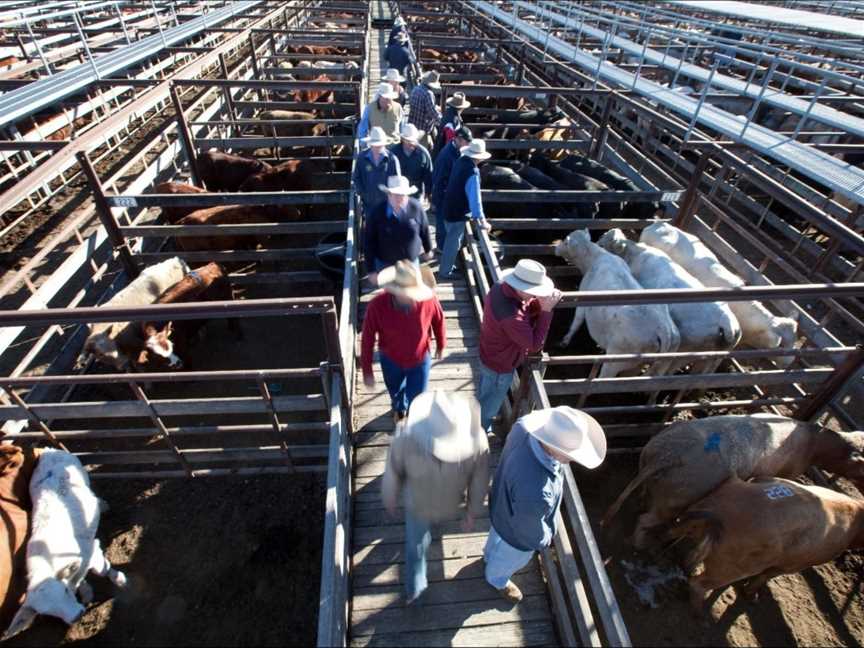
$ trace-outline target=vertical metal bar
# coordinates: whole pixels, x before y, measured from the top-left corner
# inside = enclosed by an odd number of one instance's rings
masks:
[[[86,37],[83,31],[81,20],[78,12],[76,11],[73,15],[73,20],[87,57],[97,79],[101,79],[100,73],[96,64],[92,53],[87,42]]]
[[[293,474],[295,469],[290,448],[284,438],[279,418],[268,386],[260,373],[256,378],[260,393],[265,401],[273,430],[280,448],[284,455],[286,464]]]
[[[233,98],[231,94],[231,90],[229,86],[225,86],[223,89],[224,100],[226,104],[227,112],[230,118],[235,121],[237,120],[237,113],[234,105]],[[220,52],[219,55],[219,60],[221,72],[224,79],[229,79],[229,73],[224,53]]]
[[[204,186],[197,168],[197,153],[195,149],[193,137],[186,121],[181,100],[177,91],[177,87],[173,83],[170,87],[171,98],[175,109],[176,116],[178,123],[178,129],[181,136],[181,140],[190,168],[190,175],[194,184],[199,187]]]
[[[138,400],[143,403],[147,410],[149,417],[159,431],[157,434],[158,439],[164,441],[166,445],[170,448],[186,473],[188,477],[193,478],[194,474],[192,468],[183,454],[176,445],[168,429],[162,421],[158,413],[140,386],[134,380],[130,380],[128,383],[133,393]]]
[[[674,226],[683,229],[686,227],[690,219],[695,212],[698,203],[699,191],[699,186],[710,160],[710,156],[708,152],[703,150],[689,181],[688,186],[682,199],[680,204],[678,213],[673,222]]]
[[[249,35],[249,41],[251,56],[251,61],[255,80],[261,78],[257,54],[255,50],[255,45],[253,35],[251,32]]]
[[[715,60],[710,72],[709,76],[703,87],[696,109],[689,123],[682,142],[688,142],[691,134],[695,126],[697,119],[705,100],[715,73],[718,67],[719,61]]]
[[[648,27],[649,28],[644,37],[643,48],[634,78],[633,83],[630,89],[634,90],[638,81],[645,60],[645,56],[653,29],[653,25]]]
[[[131,44],[131,39],[128,31],[126,25],[124,17],[119,5],[115,2],[113,6],[117,13],[120,24],[127,44]]]
[[[153,11],[154,18],[156,22],[159,33],[162,41],[163,47],[168,47],[168,45],[164,35],[161,22],[155,2],[155,0],[151,0],[151,4]]]
[[[15,391],[11,385],[4,385],[4,389],[13,402],[23,409],[28,419],[35,424],[54,446],[68,452],[64,444],[57,439],[47,425]]]
[[[110,206],[107,202],[102,184],[86,152],[80,150],[77,154],[77,158],[82,169],[87,177],[92,189],[97,213],[116,252],[120,261],[130,280],[138,276],[139,270],[132,256],[130,249],[124,236],[120,231],[119,226]]]
[[[599,160],[608,137],[608,127],[611,114],[612,106],[616,98],[615,92],[611,92],[605,96],[605,101],[604,108],[601,119],[593,135],[588,157],[595,160]]]
[[[37,52],[48,75],[51,76],[53,73],[48,61],[32,29],[32,27],[29,21],[27,21],[26,25],[31,39],[36,47]]]
[[[823,75],[821,82],[816,92],[812,97],[804,114],[800,117],[792,135],[792,139],[796,140],[805,123],[808,119],[812,111],[812,110],[825,88],[827,80],[827,75]]]
[[[755,116],[757,112],[766,91],[769,86],[771,77],[772,77],[779,64],[779,57],[775,55],[764,80],[758,96],[747,116],[743,127],[738,137],[743,137],[751,121]]]

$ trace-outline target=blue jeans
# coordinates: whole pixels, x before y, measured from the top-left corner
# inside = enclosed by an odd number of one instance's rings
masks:
[[[427,352],[421,362],[414,367],[406,369],[400,367],[382,353],[380,357],[380,363],[385,384],[390,395],[392,408],[395,412],[405,413],[415,397],[426,390],[428,384],[431,362],[430,354]]]
[[[464,236],[465,226],[465,221],[444,221],[446,233],[442,255],[440,259],[439,276],[443,278],[449,278],[452,274]]]
[[[523,551],[512,546],[500,537],[494,527],[490,526],[490,530],[484,550],[484,557],[485,565],[484,576],[488,583],[497,589],[503,589],[511,577],[528,563],[534,555],[534,551]]]
[[[418,597],[428,586],[427,578],[426,554],[431,541],[431,534],[430,523],[414,516],[409,507],[405,508],[405,584],[408,600]]]
[[[439,251],[443,252],[446,234],[446,227],[443,215],[443,208],[435,204],[435,223],[436,231],[435,229],[436,246]]]
[[[489,432],[493,418],[497,415],[506,397],[512,382],[512,371],[505,373],[498,373],[488,368],[481,362],[479,366],[480,380],[477,396],[481,409],[481,424],[484,430]]]

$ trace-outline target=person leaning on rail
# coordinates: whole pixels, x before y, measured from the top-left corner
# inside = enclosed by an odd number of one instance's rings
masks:
[[[512,604],[522,600],[522,593],[511,577],[528,563],[536,551],[541,551],[550,545],[556,532],[556,518],[561,503],[564,480],[563,470],[571,460],[591,469],[600,465],[605,457],[607,444],[603,429],[597,421],[582,411],[565,406],[533,411],[516,421],[507,438],[493,481],[490,493],[490,530],[484,550],[485,580]]]
[[[450,395],[437,390],[420,394],[412,403],[405,424],[398,426],[390,445],[382,486],[382,499],[387,510],[394,518],[401,493],[405,509],[405,585],[408,604],[414,603],[427,588],[426,553],[431,541],[431,525],[454,517],[468,499],[462,528],[467,534],[473,530],[475,518],[482,515],[488,487],[489,449],[487,438],[480,426],[478,405],[472,397],[459,394]]]
[[[443,202],[445,193],[454,164],[460,158],[461,150],[469,145],[473,139],[472,133],[468,127],[462,126],[456,132],[455,138],[447,145],[441,151],[435,159],[433,164],[432,187],[430,199],[435,213],[435,229],[436,244],[439,254],[443,251],[446,233],[446,228],[443,216]]]

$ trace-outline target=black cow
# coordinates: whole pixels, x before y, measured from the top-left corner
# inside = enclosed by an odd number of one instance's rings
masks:
[[[534,186],[520,177],[514,170],[509,167],[489,164],[485,164],[480,169],[481,183],[482,189],[534,190]],[[525,216],[525,209],[519,204],[495,202],[492,210],[495,216],[505,218],[517,218]]]
[[[561,161],[560,165],[566,169],[599,180],[615,190],[622,191],[641,191],[640,187],[636,183],[599,163],[588,158],[577,155],[570,155]],[[627,202],[619,204],[622,209],[618,210],[623,218],[644,219],[651,219],[660,206],[657,202]]]
[[[567,189],[585,191],[605,191],[609,188],[601,182],[567,170],[554,163],[542,154],[533,153],[528,164],[561,184]],[[598,211],[598,203],[584,202],[574,204],[579,218],[590,219],[595,217]],[[613,211],[606,208],[603,218],[610,217],[605,215]],[[616,205],[613,203],[605,203],[609,205]]]

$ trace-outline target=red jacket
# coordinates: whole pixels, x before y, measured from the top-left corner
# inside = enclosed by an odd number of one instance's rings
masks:
[[[385,292],[373,299],[368,305],[363,322],[361,344],[361,365],[364,375],[371,375],[373,354],[376,336],[378,340],[379,351],[399,366],[406,369],[418,366],[429,349],[431,334],[434,334],[438,350],[445,349],[446,339],[443,311],[439,300],[434,297],[430,300],[414,303],[407,311],[395,307],[393,296]]]
[[[491,288],[485,300],[483,320],[479,342],[480,358],[485,366],[498,373],[506,373],[513,370],[522,364],[527,354],[539,352],[542,348],[552,322],[552,312],[545,312],[541,310],[538,300],[534,299],[523,303],[513,288],[504,283],[498,283]]]

